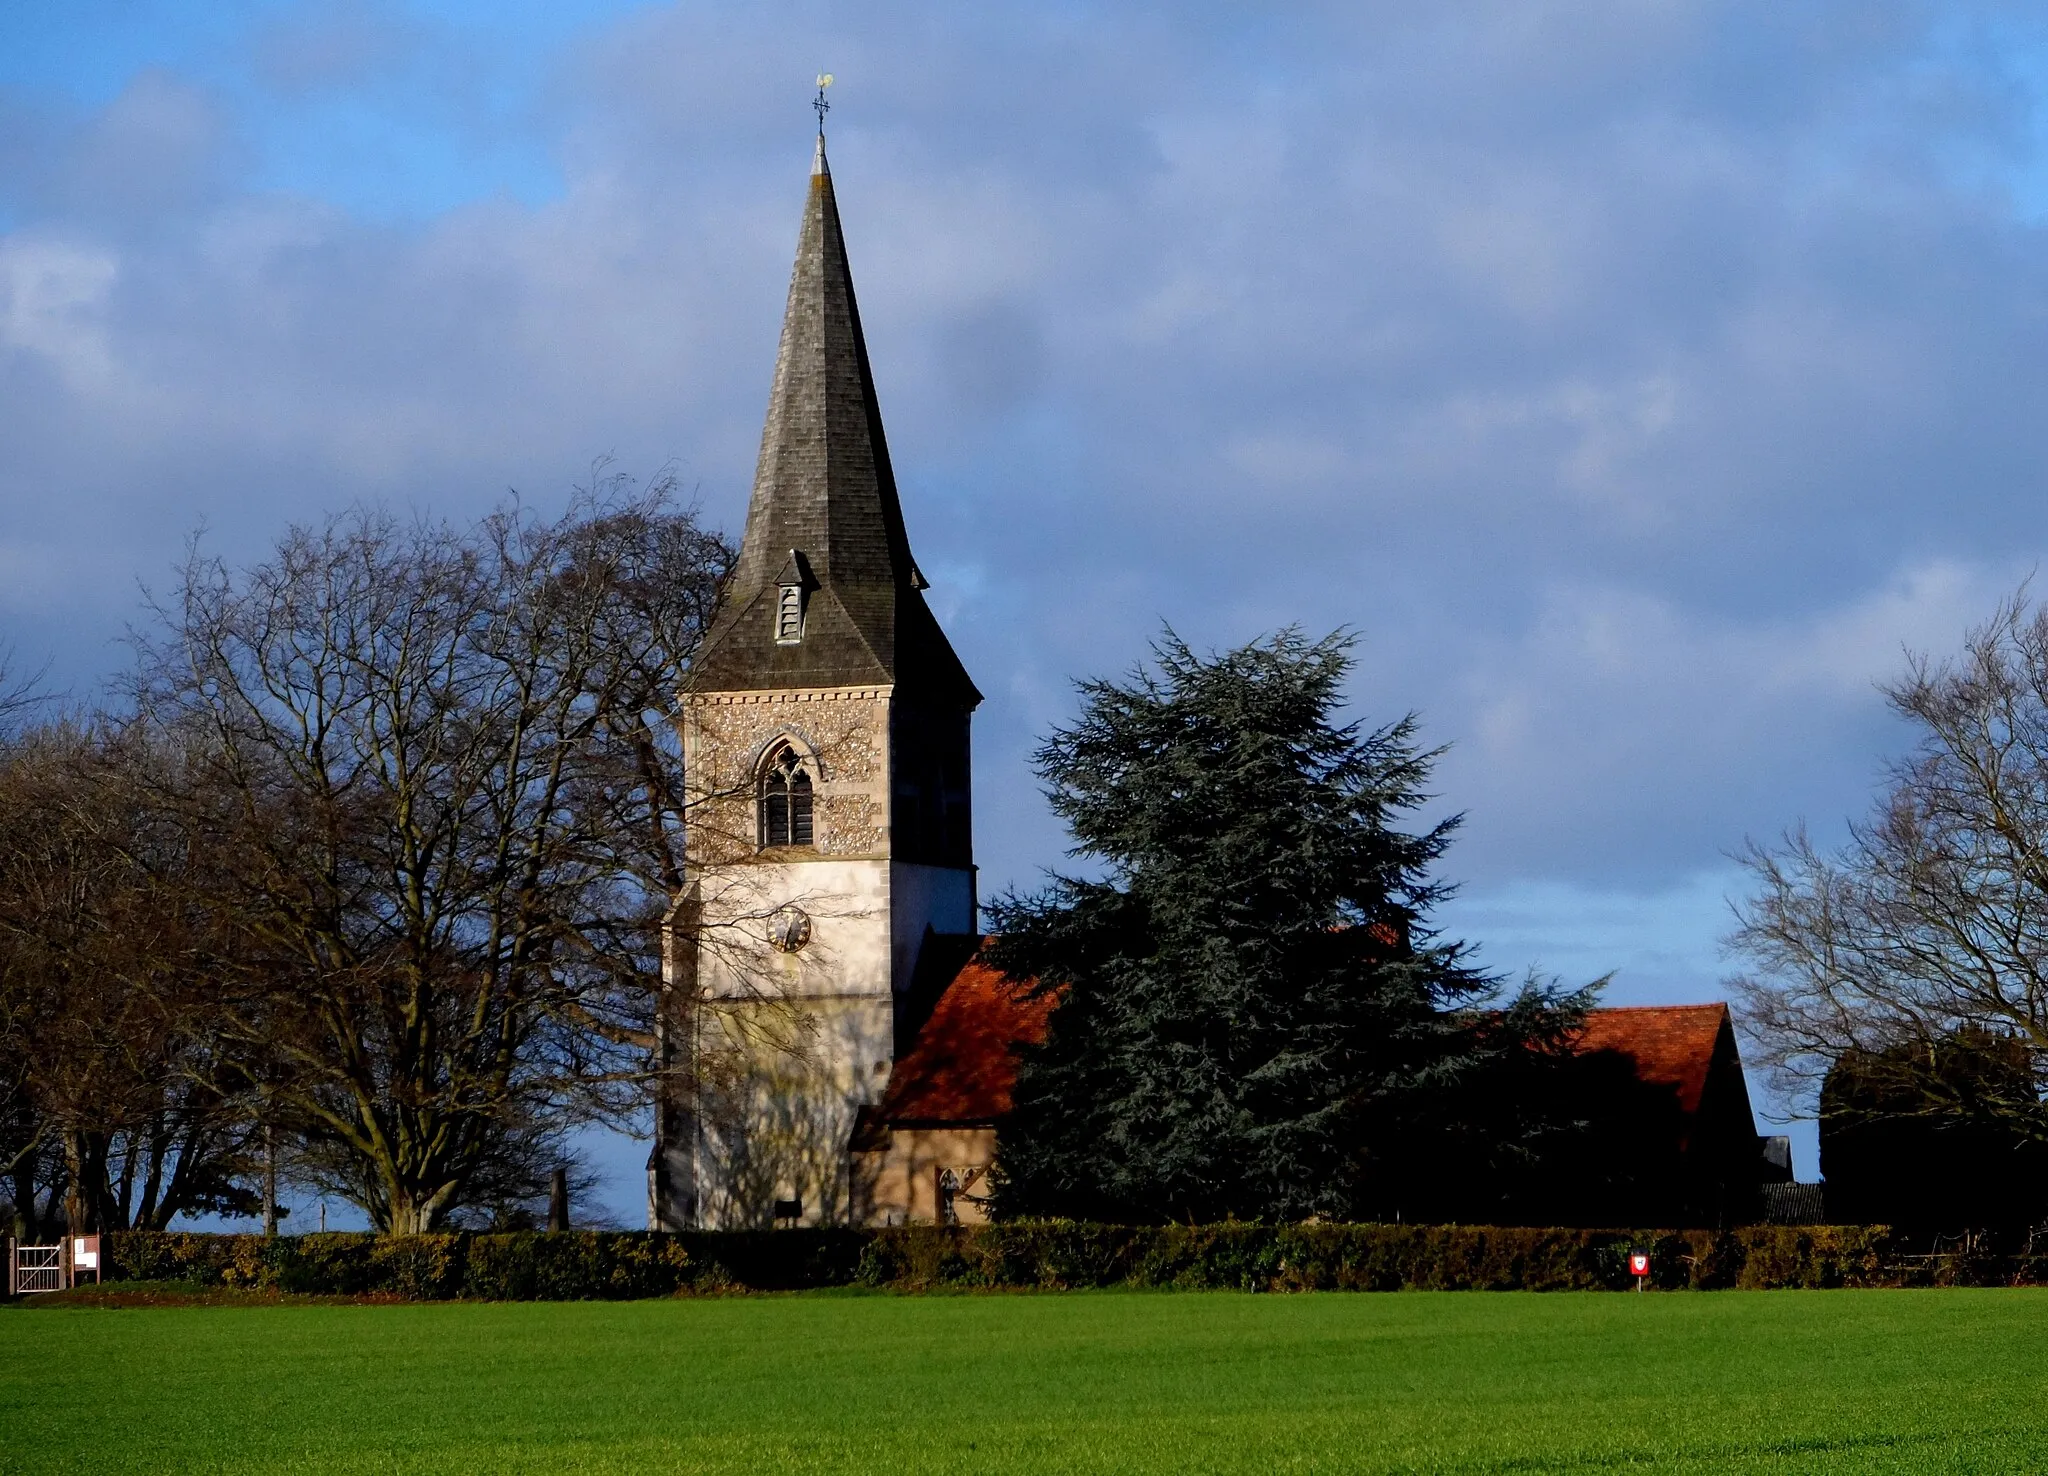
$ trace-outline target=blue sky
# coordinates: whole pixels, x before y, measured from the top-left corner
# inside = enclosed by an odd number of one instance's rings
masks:
[[[1071,678],[1127,668],[1164,621],[1200,644],[1232,643],[1289,622],[1361,632],[1356,709],[1369,719],[1415,708],[1443,743],[1443,803],[1469,816],[1447,868],[1466,888],[1445,918],[1504,972],[1614,973],[1618,1003],[1718,997],[1732,848],[1805,817],[1826,834],[1861,807],[1901,735],[1875,692],[1908,647],[1941,652],[2043,559],[2048,428],[2048,25],[2036,6],[1639,0],[1282,6],[143,3],[0,7],[0,638],[77,693],[121,662],[120,635],[195,526],[232,557],[255,557],[287,522],[363,498],[466,516],[505,492],[556,499],[602,455],[642,475],[675,466],[713,519],[735,529],[744,506],[808,159],[811,75],[835,71],[834,168],[913,540],[940,610],[989,701],[977,720],[978,847],[987,889],[1031,881],[1061,850],[1024,763],[1034,738],[1071,711]],[[638,1192],[624,1150],[611,1193],[623,1217]]]

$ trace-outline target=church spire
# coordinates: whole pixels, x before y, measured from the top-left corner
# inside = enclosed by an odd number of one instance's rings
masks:
[[[979,697],[923,601],[925,582],[910,552],[861,326],[821,126],[810,180],[742,548],[722,609],[690,678],[693,690],[730,690],[893,683],[978,704]]]

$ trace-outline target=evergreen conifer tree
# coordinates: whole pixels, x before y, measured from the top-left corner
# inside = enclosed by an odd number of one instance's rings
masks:
[[[1498,981],[1469,965],[1464,945],[1437,940],[1426,919],[1446,888],[1429,878],[1459,819],[1409,833],[1395,823],[1421,806],[1436,751],[1421,748],[1413,714],[1370,731],[1337,719],[1353,639],[1341,631],[1316,642],[1293,630],[1205,659],[1169,631],[1154,646],[1155,668],[1081,684],[1083,714],[1036,750],[1035,766],[1093,876],[1055,876],[1043,892],[994,901],[994,963],[1059,995],[1045,1043],[1026,1051],[998,1152],[997,1213],[1126,1221],[1410,1217],[1442,1207],[1443,1153],[1471,1168],[1470,1134],[1456,1121],[1461,1094],[1488,1104],[1489,1132],[1506,1133],[1487,1074],[1563,1037],[1580,1018],[1586,998],[1536,988],[1497,1011]]]

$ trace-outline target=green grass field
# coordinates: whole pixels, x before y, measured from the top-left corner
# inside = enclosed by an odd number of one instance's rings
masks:
[[[1954,1290],[1822,1293],[1249,1295],[1120,1293],[959,1297],[801,1296],[606,1304],[481,1304],[0,1309],[0,1472],[1240,1472],[1625,1470],[1962,1472],[2048,1470],[2048,1292]]]

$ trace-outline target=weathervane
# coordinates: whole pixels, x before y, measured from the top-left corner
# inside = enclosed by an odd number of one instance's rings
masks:
[[[822,73],[817,76],[817,92],[813,105],[818,117],[818,128],[820,136],[824,134],[825,117],[830,108],[826,93],[835,79],[831,73]]]

